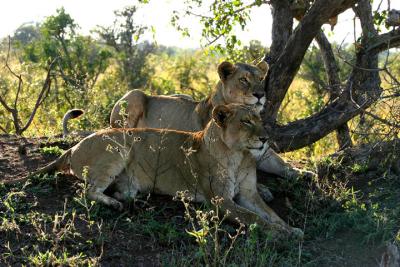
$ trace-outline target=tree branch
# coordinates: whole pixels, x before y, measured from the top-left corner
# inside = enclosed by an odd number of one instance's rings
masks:
[[[315,38],[320,48],[328,80],[330,92],[330,102],[340,96],[341,82],[339,76],[339,68],[337,64],[335,56],[331,45],[322,30]],[[339,126],[336,130],[336,138],[339,145],[339,149],[343,149],[347,147],[352,146],[352,142],[348,125],[345,123]]]
[[[330,18],[342,12],[350,7],[359,0],[333,0],[329,1],[323,0],[316,0],[304,17],[300,22],[298,26],[288,40],[284,49],[275,63],[271,67],[266,79],[266,95],[267,99],[264,118],[268,120],[275,121],[277,116],[278,111],[286,93],[298,70],[306,52],[310,44],[319,31],[322,25]]]
[[[376,115],[370,112],[366,111],[364,111],[364,113],[377,120],[384,124],[388,125],[388,126],[400,129],[400,124],[391,122]]]
[[[375,37],[368,40],[365,50],[369,53],[373,54],[377,54],[391,48],[400,47],[400,28],[397,29],[387,33],[381,34]]]
[[[356,54],[356,62],[351,74],[347,81],[346,87],[339,97],[334,100],[321,111],[307,118],[290,123],[284,126],[278,126],[273,122],[266,125],[272,138],[275,142],[275,149],[279,152],[295,150],[313,143],[323,137],[363,111],[379,99],[382,90],[380,86],[380,80],[378,68],[378,58],[376,54],[371,54],[360,48]],[[361,0],[355,9],[360,19],[362,25],[363,33],[361,40],[361,44],[366,43],[368,39],[376,34],[373,23],[371,8],[369,0]]]
[[[0,124],[0,130],[4,132],[5,134],[9,134],[8,133],[5,129],[6,128],[3,128]]]
[[[316,36],[315,40],[316,40],[320,49],[324,64],[328,80],[329,87],[330,93],[330,98],[333,99],[337,98],[340,94],[341,83],[339,76],[339,68],[336,61],[331,45],[322,30]]]
[[[267,125],[267,129],[273,141],[274,139],[273,149],[278,152],[283,152],[292,151],[304,147],[317,141],[336,129],[361,112],[375,101],[375,99],[370,98],[360,106],[347,98],[346,94],[342,94],[339,98],[336,99],[319,112],[305,119],[295,121],[283,126],[271,126]]]
[[[289,38],[292,33],[293,23],[293,19],[292,14],[290,8],[290,4],[288,0],[271,0],[273,22],[272,27],[272,43],[270,49],[270,60],[268,63],[271,65],[276,61],[282,52]]]
[[[0,95],[0,104],[2,104],[2,105],[8,112],[12,113],[13,111],[13,109],[9,107],[4,98]]]
[[[42,103],[45,98],[46,98],[47,94],[50,89],[51,85],[51,73],[55,63],[57,61],[57,57],[49,64],[45,80],[42,87],[41,91],[38,96],[34,107],[31,113],[29,118],[26,123],[24,127],[20,129],[20,133],[16,134],[20,134],[23,132],[29,127],[32,122],[35,115],[39,107]]]

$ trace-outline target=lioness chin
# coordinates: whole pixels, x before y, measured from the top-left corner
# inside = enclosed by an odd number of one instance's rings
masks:
[[[172,130],[148,129],[113,129],[103,130],[87,137],[63,154],[59,159],[39,170],[35,174],[57,170],[68,170],[81,179],[88,181],[88,197],[118,209],[122,208],[121,201],[134,198],[138,192],[145,193],[152,192],[174,196],[177,191],[187,191],[196,202],[209,202],[215,195],[224,198],[221,209],[230,211],[228,218],[233,221],[237,218],[245,224],[257,223],[280,233],[302,235],[301,230],[289,226],[263,201],[256,189],[256,162],[251,152],[262,151],[266,149],[265,131],[259,116],[254,110],[244,105],[230,104],[216,106],[212,112],[212,118],[203,131],[195,132],[185,132]],[[111,185],[115,191],[113,198],[103,193]]]

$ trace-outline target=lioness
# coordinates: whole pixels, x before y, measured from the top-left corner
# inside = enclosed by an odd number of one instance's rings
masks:
[[[121,200],[134,198],[138,192],[145,193],[153,192],[175,196],[176,192],[187,190],[194,200],[200,202],[209,201],[215,196],[223,197],[222,210],[230,210],[229,219],[239,218],[242,222],[249,224],[254,222],[272,229],[289,233],[302,234],[301,230],[289,226],[262,200],[256,189],[256,162],[250,151],[261,151],[266,149],[265,131],[259,116],[254,110],[244,105],[234,104],[216,106],[212,112],[212,118],[203,131],[195,132],[189,132],[161,129],[113,129],[103,130],[89,136],[67,151],[57,160],[36,172],[36,174],[56,170],[69,170],[80,179],[87,179],[89,186],[87,197],[118,209],[122,208]],[[112,184],[117,190],[113,198],[102,193]]]
[[[139,90],[133,90],[124,95],[115,105],[110,116],[110,122],[112,128],[127,127],[132,128],[139,127],[164,128],[187,131],[198,131],[202,130],[211,118],[211,112],[213,107],[222,104],[238,103],[248,105],[253,107],[259,112],[261,111],[265,102],[264,83],[264,79],[268,69],[268,64],[264,61],[262,61],[255,66],[241,63],[233,64],[229,62],[222,62],[218,67],[218,72],[220,79],[214,92],[204,100],[199,102],[193,100],[188,96],[179,97],[175,96],[153,96],[147,95]],[[259,151],[255,154],[258,164],[257,168],[263,171],[281,176],[287,178],[297,177],[305,174],[310,175],[315,175],[311,172],[305,171],[293,167],[282,159],[276,152],[269,148],[263,155]]]

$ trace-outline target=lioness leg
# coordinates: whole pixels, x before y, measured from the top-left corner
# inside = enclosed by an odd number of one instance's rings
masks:
[[[274,198],[273,194],[271,192],[268,187],[263,184],[259,183],[258,182],[257,187],[258,192],[262,198],[265,202],[271,202]]]
[[[135,182],[135,178],[132,173],[128,173],[125,169],[116,179],[115,186],[115,191],[113,195],[115,198],[121,201],[128,201],[133,200],[136,196],[138,192],[138,187],[137,187]]]
[[[115,199],[108,196],[103,193],[115,180],[115,176],[108,173],[102,173],[98,171],[91,172],[90,168],[86,177],[79,177],[87,180],[89,184],[89,187],[87,193],[89,199],[93,200],[98,201],[106,205],[114,208],[118,210],[122,210],[122,203]]]
[[[310,176],[316,176],[313,172],[298,169],[293,167],[288,163],[283,160],[274,150],[268,149],[257,161],[257,169],[280,176],[286,178],[294,178],[305,175]]]
[[[100,187],[96,186],[88,189],[88,198],[92,200],[98,201],[106,205],[116,209],[118,210],[122,210],[123,206],[122,203],[115,199],[108,196],[103,193],[108,186],[104,187]]]
[[[257,181],[256,172],[254,168],[246,168],[246,165],[244,164],[241,172],[241,176],[243,175],[244,179],[239,186],[239,193],[237,197],[237,203],[241,206],[255,213],[259,216],[264,219],[269,223],[279,228],[285,232],[301,237],[304,235],[301,230],[296,228],[292,228],[275,213],[263,200],[259,194],[257,190]]]
[[[270,221],[267,218],[259,216],[259,215],[252,211],[243,207],[243,206],[237,204],[232,200],[226,197],[222,203],[221,208],[223,212],[229,211],[227,216],[230,221],[235,221],[237,218],[241,222],[247,225],[251,224],[256,223],[261,226],[274,231],[279,232],[283,232],[286,234],[290,234],[291,232],[289,228],[284,228],[281,224]]]
[[[247,195],[239,195],[238,204],[254,212],[263,218],[264,218],[272,224],[276,226],[281,227],[281,230],[294,235],[301,238],[304,236],[302,230],[290,226],[279,217],[262,199],[255,191],[251,194]]]

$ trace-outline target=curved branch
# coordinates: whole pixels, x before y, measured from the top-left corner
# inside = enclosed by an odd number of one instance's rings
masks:
[[[273,122],[269,128],[272,139],[276,142],[276,150],[281,152],[295,150],[313,143],[325,136],[349,120],[362,112],[372,104],[378,100],[382,90],[380,86],[380,81],[377,55],[368,53],[362,48],[356,52],[356,63],[348,79],[345,89],[341,95],[319,112],[307,118],[296,121],[283,126],[275,126]],[[358,5],[354,8],[361,21],[363,31],[363,35],[361,39],[361,44],[365,44],[369,39],[371,35],[374,36],[377,34],[374,28],[371,10],[371,6],[369,0],[360,0]]]
[[[266,79],[266,86],[267,100],[264,118],[275,121],[277,116],[278,110],[291,83],[298,70],[306,52],[310,44],[319,31],[321,27],[329,18],[337,15],[355,4],[359,0],[333,0],[329,1],[323,0],[316,0],[308,12],[301,21],[298,26],[288,40],[284,49],[275,63],[271,67],[271,68]]]
[[[339,76],[339,68],[336,61],[331,44],[329,42],[323,31],[321,31],[316,35],[315,39],[317,42],[320,49],[324,64],[325,70],[327,75],[330,93],[330,99],[334,99],[339,96],[340,92],[340,84],[341,84]]]
[[[47,71],[46,77],[44,82],[43,83],[42,88],[37,98],[36,102],[32,111],[27,121],[23,127],[19,130],[20,131],[15,133],[20,134],[21,134],[29,127],[32,122],[35,115],[39,107],[43,102],[46,97],[48,92],[49,92],[51,85],[51,73],[53,69],[54,64],[57,59],[56,57],[49,65]]]
[[[361,112],[366,108],[376,101],[376,97],[369,97],[361,106],[347,98],[346,94],[343,94],[342,96],[336,99],[321,111],[307,118],[295,121],[283,126],[267,126],[268,131],[275,143],[273,145],[274,150],[278,152],[283,152],[292,151],[304,147],[317,141],[336,129]]]
[[[328,80],[330,92],[330,100],[336,99],[340,94],[340,88],[339,68],[337,64],[335,56],[331,45],[322,30],[316,37],[315,38],[320,48]],[[352,142],[348,125],[345,123],[339,126],[336,130],[336,136],[339,146],[339,150],[347,147],[352,146]]]
[[[368,53],[377,54],[391,48],[400,47],[400,28],[397,28],[399,29],[383,34],[381,34],[375,37],[370,39],[366,44],[366,48],[365,48]]]

